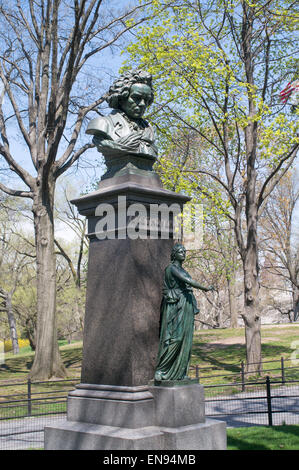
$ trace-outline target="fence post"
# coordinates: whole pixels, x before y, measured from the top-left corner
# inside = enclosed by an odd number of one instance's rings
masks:
[[[285,384],[285,374],[284,359],[285,358],[281,357],[281,379],[283,384]]]
[[[28,405],[27,408],[28,416],[31,416],[32,410],[31,393],[31,381],[29,378],[27,381],[27,401]]]
[[[242,392],[246,391],[245,390],[245,368],[244,361],[242,361],[241,364],[241,376],[242,388]]]
[[[200,366],[196,365],[196,377],[198,380],[199,376],[199,367]]]
[[[266,383],[267,401],[267,405],[268,421],[268,425],[271,426],[273,425],[272,418],[272,412],[271,393],[271,387],[270,378],[268,375],[266,378]]]

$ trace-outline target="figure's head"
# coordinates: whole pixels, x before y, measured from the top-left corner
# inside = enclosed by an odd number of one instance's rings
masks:
[[[125,112],[128,117],[135,119],[141,118],[147,108],[153,102],[154,96],[152,85],[152,78],[149,73],[141,70],[137,70],[128,72],[117,79],[110,88],[108,94],[107,101],[110,107],[115,109],[119,109]]]
[[[171,261],[174,262],[175,260],[184,261],[186,256],[186,251],[185,247],[181,244],[180,243],[176,243],[173,247],[171,254]]]

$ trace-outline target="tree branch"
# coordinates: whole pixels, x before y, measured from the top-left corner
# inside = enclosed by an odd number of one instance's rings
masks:
[[[299,147],[299,144],[295,144],[287,155],[283,158],[281,160],[279,164],[266,179],[261,189],[258,199],[257,207],[260,208],[266,199],[271,193],[276,185],[282,177],[288,170],[292,164],[296,156],[297,151]],[[283,171],[282,174],[278,175],[279,170],[281,169],[284,162],[288,160],[289,158],[290,160],[287,166]],[[272,183],[268,189],[267,188],[270,183]],[[278,177],[274,179],[274,178],[277,174]]]
[[[2,183],[0,183],[0,190],[1,190],[7,194],[10,195],[20,197],[24,197],[33,199],[33,192],[29,191],[14,190],[14,189],[9,188]]]
[[[199,173],[204,174],[212,178],[220,184],[226,191],[230,197],[230,198],[231,199],[234,209],[237,204],[237,201],[234,195],[230,190],[228,186],[219,178],[215,175],[205,170],[182,170],[182,172],[187,173]]]
[[[72,166],[74,162],[76,162],[83,153],[87,150],[95,147],[95,145],[91,143],[89,143],[85,145],[79,150],[75,153],[73,155],[65,164],[57,169],[54,174],[55,174],[55,178],[57,178],[63,173],[70,167]]]

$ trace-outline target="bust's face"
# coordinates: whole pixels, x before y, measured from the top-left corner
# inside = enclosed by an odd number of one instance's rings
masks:
[[[127,116],[133,119],[137,119],[142,117],[146,109],[150,103],[152,94],[151,89],[147,84],[136,83],[131,87],[129,95],[121,104],[121,109],[125,112]]]

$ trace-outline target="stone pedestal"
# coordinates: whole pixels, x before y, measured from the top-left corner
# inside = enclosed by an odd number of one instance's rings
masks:
[[[177,213],[182,210],[189,197],[163,189],[158,175],[148,169],[137,168],[130,162],[126,166],[112,172],[113,178],[105,177],[95,192],[72,201],[88,220],[88,236],[90,240],[81,383],[68,396],[67,420],[58,426],[45,428],[45,449],[144,449],[148,450],[189,449],[208,449],[225,448],[225,424],[220,422],[205,420],[203,388],[199,384],[183,386],[163,387],[149,385],[154,373],[159,341],[159,326],[164,270],[169,263],[174,240],[172,208]],[[170,209],[169,224],[158,218],[153,237],[151,211],[152,207],[161,208],[161,203],[166,211]],[[139,224],[140,238],[129,237],[128,230],[134,218],[134,210],[143,210],[143,221]],[[113,208],[110,220],[106,214]],[[104,235],[104,223],[107,219]]]
[[[204,391],[201,385],[192,385],[168,387],[161,386],[137,387],[121,387],[95,386],[84,384],[80,384],[75,391],[70,393],[68,400],[68,408],[67,421],[59,425],[45,428],[45,449],[50,450],[93,450],[97,449],[112,450],[222,450],[226,449],[226,426],[224,422],[215,420],[205,419]]]
[[[153,378],[159,339],[159,321],[164,272],[165,267],[169,264],[171,251],[173,246],[172,211],[170,211],[168,228],[160,225],[162,221],[158,220],[158,227],[154,227],[156,238],[152,238],[151,225],[151,207],[175,208],[179,212],[189,197],[163,189],[158,175],[152,172],[136,174],[131,171],[100,182],[98,190],[72,202],[77,205],[79,212],[88,218],[88,236],[90,240],[87,285],[86,308],[84,326],[82,371],[81,381],[88,384],[113,385],[130,387],[143,386]],[[134,219],[133,212],[143,209],[143,217],[140,221],[140,233],[133,234],[128,232]],[[108,211],[110,219],[106,219]],[[109,221],[104,225],[105,220]]]

